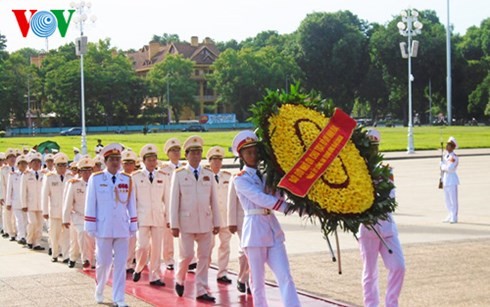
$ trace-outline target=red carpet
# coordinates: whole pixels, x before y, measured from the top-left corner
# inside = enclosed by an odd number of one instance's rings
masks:
[[[167,286],[163,287],[154,287],[149,285],[147,269],[145,268],[141,275],[141,279],[136,283],[132,281],[132,275],[128,274],[128,278],[126,284],[126,293],[146,302],[154,306],[171,307],[177,306],[182,307],[221,306],[236,306],[253,307],[252,296],[240,293],[236,287],[236,277],[230,273],[228,277],[234,281],[231,285],[224,285],[216,283],[216,270],[212,269],[209,270],[209,286],[211,291],[211,295],[216,298],[216,303],[204,303],[196,301],[195,297],[194,280],[194,274],[188,272],[185,284],[184,297],[178,297],[174,289],[174,271],[165,271],[163,280]],[[321,306],[347,306],[338,302],[315,297],[306,293],[300,292],[300,298],[302,306],[312,307]],[[266,285],[268,303],[270,307],[278,307],[283,306],[280,296],[279,289],[273,285]],[[82,273],[95,278],[95,270],[84,271],[80,270]],[[111,278],[108,283],[111,284]]]

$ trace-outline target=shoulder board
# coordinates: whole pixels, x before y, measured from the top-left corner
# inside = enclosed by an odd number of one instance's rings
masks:
[[[181,167],[175,170],[176,174],[177,172],[181,172],[181,171],[185,170],[185,167]]]
[[[223,174],[230,175],[231,177],[232,174],[230,172],[226,171],[222,171]]]
[[[187,164],[187,162],[182,162],[181,164],[182,166],[186,166]]]
[[[131,177],[131,174],[129,174],[125,172],[121,172],[121,174],[127,176],[127,177]]]
[[[236,176],[239,177],[246,173],[246,171],[244,170],[239,171],[241,172],[236,173]]]
[[[91,175],[94,176],[95,176],[103,174],[103,171],[98,171],[100,172],[96,172]]]
[[[160,173],[164,175],[169,175],[169,173],[162,170],[158,170],[158,173]]]
[[[74,178],[71,179],[67,182],[70,183],[74,183],[80,181],[80,179]]]
[[[211,170],[211,169],[210,165],[206,165],[202,168],[206,169]]]
[[[53,172],[48,172],[46,175],[47,177],[55,175],[55,173]]]

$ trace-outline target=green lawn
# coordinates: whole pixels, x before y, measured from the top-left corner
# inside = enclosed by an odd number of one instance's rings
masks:
[[[98,138],[102,139],[104,145],[106,145],[112,142],[119,142],[139,153],[140,148],[147,143],[154,143],[163,151],[163,145],[168,138],[172,137],[176,137],[180,139],[182,143],[191,135],[197,134],[203,137],[205,143],[204,154],[210,147],[218,145],[228,149],[237,131],[215,131],[217,132],[194,133],[192,132],[156,133],[144,135],[140,133],[136,134],[109,134],[87,135],[88,153],[93,154]],[[453,126],[449,127],[414,127],[414,141],[416,150],[440,149],[441,138],[444,143],[450,136],[454,136],[459,144],[460,148],[490,148],[490,127],[470,127]],[[13,147],[20,148],[25,145],[32,146],[40,143],[46,140],[56,141],[61,147],[61,149],[71,157],[73,156],[72,147],[81,147],[81,140],[79,136],[40,136],[38,137],[16,137],[0,138],[0,150],[3,151],[9,147]],[[389,128],[379,127],[382,136],[381,151],[405,151],[407,147],[407,127],[401,127]],[[228,153],[226,157],[232,157],[232,153]]]

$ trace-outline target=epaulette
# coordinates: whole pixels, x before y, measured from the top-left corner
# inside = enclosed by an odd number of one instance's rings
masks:
[[[158,170],[158,173],[160,173],[164,175],[169,175],[169,173],[167,172],[162,171],[164,170]]]
[[[226,174],[231,176],[232,174],[230,172],[226,171],[222,171],[223,174]]]
[[[49,172],[44,176],[48,176],[47,177],[55,175],[55,173],[53,172]]]
[[[236,176],[240,177],[241,176],[247,172],[244,170],[239,171],[241,172],[236,173]]]
[[[176,173],[181,171],[186,169],[184,168],[186,167],[181,167],[175,170]]]
[[[210,165],[206,165],[202,168],[206,169],[211,170],[211,169]]]
[[[69,180],[68,179],[68,183],[72,183],[80,181],[81,180],[77,178],[73,178]]]
[[[98,171],[100,172],[96,172],[91,175],[94,176],[95,176],[103,174],[103,171]]]
[[[127,177],[131,177],[131,174],[129,174],[125,172],[121,172],[121,174],[127,176]]]
[[[182,162],[181,164],[182,166],[186,166],[187,164],[187,162]]]

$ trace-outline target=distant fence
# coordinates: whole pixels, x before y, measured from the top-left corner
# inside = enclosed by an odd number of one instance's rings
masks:
[[[117,126],[87,126],[86,129],[87,134],[112,133],[134,133],[139,132],[143,133],[145,126],[143,125],[121,125]],[[30,129],[26,127],[20,128],[11,128],[6,130],[6,136],[33,135],[44,135],[48,134],[53,135],[60,134],[61,131],[68,129],[72,127],[38,127]],[[215,130],[231,130],[252,129],[253,127],[251,123],[216,123],[214,124],[204,124],[203,126],[210,131]],[[150,125],[146,126],[148,133],[172,131],[181,131],[189,126],[188,122],[179,124],[161,125]]]

